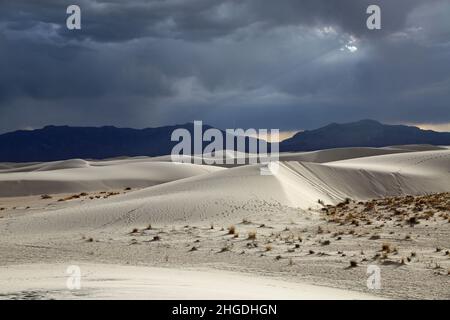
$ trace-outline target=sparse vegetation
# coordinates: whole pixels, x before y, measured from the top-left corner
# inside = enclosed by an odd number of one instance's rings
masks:
[[[251,231],[249,232],[248,233],[248,240],[256,240],[256,231]]]
[[[230,251],[230,246],[228,245],[226,245],[220,249],[219,253],[227,252]]]
[[[391,250],[391,245],[388,243],[383,243],[382,246],[381,252],[382,251],[386,253],[391,253],[392,249]]]
[[[408,224],[411,226],[415,226],[413,225],[419,224],[419,222],[416,216],[412,216],[414,217],[410,217],[408,220]]]

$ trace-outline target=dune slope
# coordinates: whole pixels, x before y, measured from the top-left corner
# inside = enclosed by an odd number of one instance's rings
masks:
[[[157,162],[141,160],[122,160],[98,162],[92,162],[76,159],[73,160],[34,164],[0,171],[0,197],[5,197],[31,195],[78,192],[114,189],[129,187],[146,187],[180,179],[222,170],[221,168],[210,166],[202,166],[191,164],[181,164],[166,162]]]
[[[436,192],[444,192],[450,190],[450,150],[436,151],[416,152],[375,156],[320,164],[294,161],[280,162],[278,170],[272,175],[261,175],[261,165],[251,165],[222,170],[158,185],[124,195],[94,202],[88,202],[76,207],[37,213],[9,224],[9,230],[12,234],[36,232],[40,233],[105,229],[110,228],[128,228],[135,224],[188,223],[199,221],[209,222],[244,216],[249,213],[266,214],[288,208],[306,209],[312,207],[320,208],[319,199],[327,203],[337,203],[348,197],[357,200],[409,194],[422,194]],[[176,168],[186,165],[165,164]]]

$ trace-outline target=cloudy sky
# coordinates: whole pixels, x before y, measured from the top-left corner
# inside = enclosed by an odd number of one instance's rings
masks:
[[[0,0],[0,132],[49,125],[112,125],[141,128],[200,120],[221,128],[237,127],[278,128],[284,131],[313,128],[332,122],[346,122],[366,118],[376,119],[388,123],[418,124],[442,130],[450,129],[450,1],[446,0],[210,0],[13,0]],[[371,4],[380,5],[382,12],[382,30],[371,31],[366,28],[366,8]],[[82,12],[82,29],[70,31],[66,27],[66,9],[69,4],[79,4]]]

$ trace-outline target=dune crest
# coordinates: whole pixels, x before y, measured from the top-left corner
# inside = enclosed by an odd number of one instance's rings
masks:
[[[86,203],[74,208],[67,208],[39,213],[27,218],[27,223],[10,224],[10,228],[17,227],[16,231],[30,232],[56,232],[105,228],[125,228],[134,223],[178,223],[198,221],[208,221],[242,216],[251,212],[264,213],[291,208],[298,210],[306,210],[310,208],[320,208],[319,200],[327,204],[335,204],[347,198],[359,200],[405,195],[417,195],[435,192],[444,192],[450,190],[450,150],[401,153],[359,158],[327,163],[316,163],[293,161],[281,161],[278,172],[273,175],[265,176],[260,175],[260,165],[249,165],[227,169],[218,169],[214,167],[167,163],[139,163],[138,168],[145,169],[157,169],[157,172],[151,171],[152,181],[167,181],[158,185],[93,203]],[[96,167],[97,178],[104,168],[111,175],[110,168]],[[142,174],[127,167],[129,171],[121,172],[124,176],[131,173]],[[72,173],[65,172],[66,177]],[[75,175],[79,177],[79,170]]]

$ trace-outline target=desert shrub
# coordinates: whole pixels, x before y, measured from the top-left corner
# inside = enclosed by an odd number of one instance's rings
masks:
[[[414,217],[410,217],[408,220],[408,223],[412,226],[413,226],[419,223],[419,222],[416,216],[412,216]]]
[[[391,251],[391,245],[389,243],[386,243],[382,244],[382,251],[386,253],[390,253]]]

